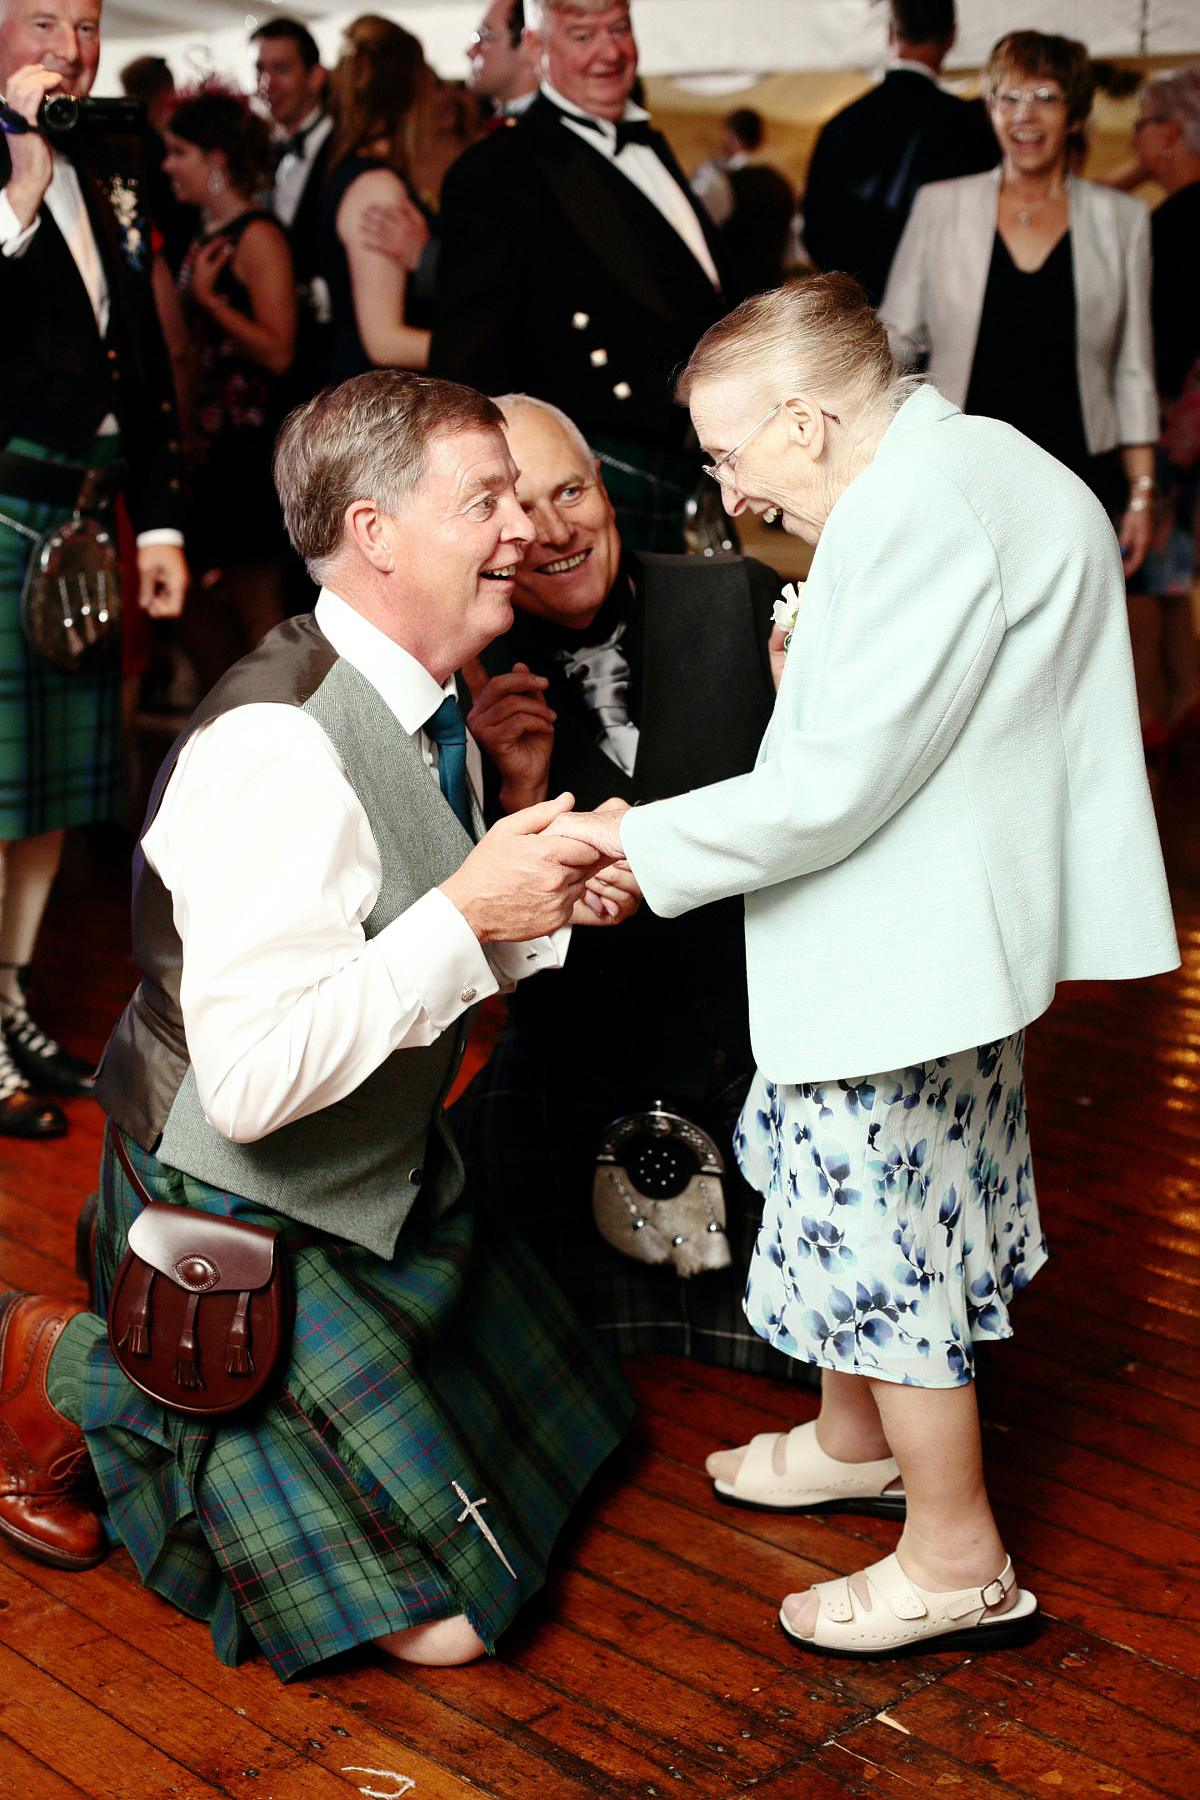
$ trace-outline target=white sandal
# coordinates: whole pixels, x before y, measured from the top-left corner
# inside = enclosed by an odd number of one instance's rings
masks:
[[[787,1638],[800,1649],[835,1658],[864,1659],[891,1657],[928,1647],[933,1650],[1011,1648],[1027,1643],[1038,1629],[1039,1605],[1033,1593],[1019,1589],[1015,1604],[1005,1613],[986,1617],[989,1608],[998,1605],[1017,1584],[1010,1557],[1000,1575],[984,1587],[936,1593],[917,1587],[904,1572],[894,1554],[864,1571],[872,1603],[869,1612],[857,1598],[847,1577],[813,1586],[820,1603],[815,1632],[811,1639],[796,1632],[780,1610],[780,1624]]]
[[[716,1497],[730,1505],[783,1512],[848,1513],[902,1520],[907,1516],[904,1490],[885,1491],[899,1476],[898,1464],[892,1457],[865,1463],[845,1463],[828,1456],[817,1441],[815,1420],[783,1433],[758,1434],[751,1440],[733,1483],[713,1480]],[[774,1468],[774,1448],[781,1434],[786,1436],[785,1471],[780,1475]]]

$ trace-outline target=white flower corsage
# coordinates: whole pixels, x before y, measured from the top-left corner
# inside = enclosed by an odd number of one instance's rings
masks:
[[[783,586],[780,599],[773,604],[773,623],[784,631],[784,650],[789,649],[804,591],[805,582],[794,583]]]

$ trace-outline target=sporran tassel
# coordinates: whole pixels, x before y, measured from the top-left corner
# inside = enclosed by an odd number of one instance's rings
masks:
[[[204,1385],[199,1370],[199,1351],[194,1329],[196,1310],[200,1296],[194,1293],[189,1296],[174,1366],[175,1385],[183,1389],[193,1389]]]
[[[151,1291],[156,1271],[148,1265],[144,1265],[141,1285],[132,1305],[126,1330],[117,1348],[128,1348],[130,1354],[141,1357],[149,1357],[151,1350],[150,1328],[151,1322]]]
[[[239,1295],[237,1307],[227,1335],[225,1365],[226,1373],[232,1376],[243,1376],[255,1374],[255,1367],[250,1350],[250,1327],[248,1314],[250,1291],[242,1291]]]

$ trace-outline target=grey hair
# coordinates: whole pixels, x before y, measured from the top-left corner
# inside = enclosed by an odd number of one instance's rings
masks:
[[[425,472],[429,444],[436,434],[503,428],[501,409],[472,388],[398,369],[381,367],[323,391],[288,416],[275,443],[274,475],[289,539],[315,580],[320,581],[343,545],[345,510],[356,500],[369,499],[386,514],[395,515],[420,484]]]
[[[857,282],[848,274],[829,272],[790,283],[744,301],[703,335],[676,385],[675,399],[686,405],[696,381],[751,376],[767,399],[808,391],[849,426],[863,416],[892,417],[923,379],[899,373],[889,346],[887,333]]]
[[[1158,72],[1150,77],[1142,91],[1143,96],[1153,93],[1155,104],[1162,116],[1180,125],[1185,146],[1191,155],[1200,157],[1200,62],[1194,62],[1176,69]]]
[[[595,460],[595,454],[575,421],[560,408],[545,400],[523,393],[510,393],[502,396],[493,397],[493,402],[505,416],[506,420],[515,409],[522,407],[532,408],[552,416],[583,454],[590,466]]]

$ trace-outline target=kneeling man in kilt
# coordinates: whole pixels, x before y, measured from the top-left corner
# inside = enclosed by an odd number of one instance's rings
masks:
[[[0,1532],[31,1556],[70,1570],[92,1566],[114,1537],[127,1547],[148,1587],[210,1625],[219,1658],[232,1663],[256,1642],[284,1680],[361,1642],[420,1663],[461,1663],[487,1651],[536,1589],[566,1514],[630,1420],[629,1394],[548,1277],[502,1222],[473,1207],[444,1111],[478,1001],[564,959],[570,925],[617,919],[628,909],[585,847],[542,831],[569,797],[517,812],[482,834],[479,755],[457,700],[455,670],[511,624],[512,572],[534,532],[518,502],[499,409],[469,388],[381,369],[318,396],[286,423],[275,468],[290,536],[322,588],[314,614],[285,622],[221,680],[187,725],[160,771],[135,859],[134,950],[143,980],[108,1043],[96,1091],[109,1116],[93,1255],[94,1312],[27,1294],[0,1297]],[[160,1403],[122,1372],[102,1318],[131,1227],[151,1199],[170,1223],[200,1214],[277,1231],[294,1276],[296,1324],[280,1378],[258,1404],[217,1420]],[[144,1357],[161,1323],[169,1271],[147,1278],[138,1340]],[[173,1265],[192,1292],[210,1279],[202,1256]],[[101,1519],[81,1482],[95,1474],[107,1509]],[[204,1407],[202,1349],[188,1397]]]

